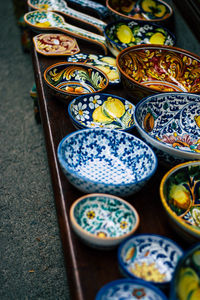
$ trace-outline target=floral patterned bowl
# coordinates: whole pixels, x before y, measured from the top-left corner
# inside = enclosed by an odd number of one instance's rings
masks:
[[[140,134],[145,140],[148,143],[153,147],[159,159],[169,165],[173,165],[189,160],[200,160],[200,95],[187,93],[163,93],[161,94],[153,95],[143,99],[136,105],[135,112],[135,120],[136,126]]]
[[[100,127],[104,128],[117,129],[121,130],[128,131],[132,130],[134,126],[134,111],[135,107],[132,103],[125,99],[117,96],[108,94],[100,93],[95,93],[97,94],[79,96],[71,101],[68,106],[68,112],[70,117],[73,124],[77,129],[88,128]]]
[[[137,212],[132,205],[120,198],[112,195],[104,194],[88,194],[76,200],[72,205],[70,209],[70,218],[72,227],[81,240],[91,247],[99,248],[104,249],[108,249],[112,248],[116,246],[126,238],[133,234],[137,230],[139,223],[139,216]]]
[[[176,266],[179,259],[183,254],[183,250],[173,241],[163,236],[158,235],[154,234],[139,234],[133,236],[121,244],[118,250],[118,258],[119,266],[121,271],[124,275],[134,279],[141,279],[148,282],[156,285],[162,287],[166,286],[171,280]]]
[[[161,182],[160,187],[160,195],[163,206],[166,212],[173,227],[185,240],[193,242],[200,241],[200,161],[194,161],[177,165],[166,173]]]
[[[84,94],[91,94],[102,91],[108,86],[109,80],[106,74],[102,71],[94,66],[89,65],[82,63],[60,62],[50,66],[45,70],[44,75],[44,79],[46,84],[49,89],[50,93],[59,98],[63,100],[70,100],[74,97]]]
[[[149,95],[161,92],[179,92],[200,93],[200,78],[199,74],[200,64],[200,57],[188,51],[176,47],[161,45],[139,45],[127,48],[121,51],[117,58],[117,66],[121,75],[122,83],[127,93],[132,100],[137,101]]]
[[[130,195],[138,191],[144,186],[154,173],[157,166],[157,159],[154,153],[148,145],[139,139],[132,135],[123,131],[111,129],[95,128],[89,129],[79,130],[72,133],[63,138],[59,145],[57,152],[59,162],[63,171],[70,183],[83,192],[90,193],[97,193],[99,192],[111,194],[123,197]]]
[[[102,287],[97,294],[95,300],[120,300],[118,299],[127,300],[135,300],[139,299],[144,300],[167,300],[167,298],[163,292],[159,289],[151,284],[145,282],[141,280],[136,280],[125,278],[127,279],[121,279],[110,282]]]

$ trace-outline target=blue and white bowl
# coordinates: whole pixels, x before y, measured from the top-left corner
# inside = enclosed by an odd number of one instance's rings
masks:
[[[166,237],[154,234],[139,234],[133,236],[121,244],[118,250],[118,259],[119,267],[122,273],[127,277],[134,279],[138,279],[146,281],[156,285],[162,287],[166,286],[171,280],[176,266],[180,258],[183,254],[183,250],[174,242]]]
[[[200,160],[200,95],[187,93],[172,92],[174,93],[164,93],[150,96],[141,100],[136,106],[134,115],[136,127],[144,140],[153,147],[159,159],[173,165],[189,160]]]
[[[156,156],[149,146],[141,140],[130,134],[122,131],[109,129],[96,128],[94,129],[87,129],[76,131],[63,138],[59,144],[57,152],[59,162],[63,171],[70,183],[83,192],[88,193],[98,193],[98,192],[111,194],[123,197],[130,195],[138,191],[144,186],[154,173],[157,167],[157,160]]]
[[[97,93],[92,95],[83,95],[76,98],[71,101],[68,106],[68,113],[73,124],[77,129],[88,128],[93,128],[97,127],[115,129],[126,131],[130,131],[135,127],[134,119],[134,115],[135,105],[123,98],[118,96],[109,94],[101,93]]]
[[[154,286],[150,284],[140,280],[126,279],[121,279],[110,282],[102,287],[97,294],[95,298],[95,300],[117,300],[121,299],[126,300],[135,300],[139,299],[144,300],[167,300],[167,298],[163,292],[161,290]]]

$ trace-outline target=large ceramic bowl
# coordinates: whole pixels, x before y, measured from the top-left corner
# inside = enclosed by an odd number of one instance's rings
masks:
[[[69,100],[74,97],[79,96],[83,94],[91,94],[102,91],[108,86],[109,80],[106,74],[102,71],[94,66],[89,65],[82,63],[60,62],[50,66],[45,70],[44,75],[44,79],[47,86],[52,94],[63,100]]]
[[[155,172],[157,165],[157,159],[154,153],[148,145],[139,139],[132,135],[122,131],[109,129],[96,128],[92,129],[83,129],[72,133],[63,138],[59,145],[57,153],[61,167],[68,180],[78,189],[87,193],[94,193],[99,192],[117,195],[122,197],[130,195],[140,190],[147,182]]]
[[[161,290],[154,286],[150,284],[140,280],[136,280],[125,278],[127,279],[121,279],[110,282],[105,285],[100,289],[95,298],[95,300],[120,300],[118,299],[127,300],[135,300],[139,299],[144,300],[167,300],[167,298],[163,292]]]
[[[200,279],[200,243],[197,243],[187,250],[183,257],[180,259],[176,267],[173,278],[171,284],[170,292],[170,296],[169,299],[172,300],[199,300],[200,298],[200,283],[199,285]]]
[[[148,143],[153,147],[160,161],[172,165],[183,162],[186,160],[196,160],[200,159],[200,95],[187,93],[177,93],[164,93],[153,95],[143,99],[136,105],[135,112],[135,124],[140,134],[145,140]]]
[[[166,173],[161,182],[160,187],[160,195],[163,206],[166,212],[173,227],[178,233],[184,239],[191,242],[200,241],[200,161],[194,161],[177,165]]]
[[[76,200],[72,205],[70,209],[70,218],[72,226],[75,232],[83,242],[92,247],[103,249],[109,249],[115,247],[125,239],[135,232],[139,224],[139,216],[137,212],[134,207],[127,202],[120,198],[112,195],[106,194],[88,194]]]
[[[118,250],[118,259],[119,267],[121,271],[124,275],[129,277],[133,279],[141,279],[148,282],[156,285],[160,287],[165,287],[169,284],[171,280],[176,266],[179,259],[183,254],[183,250],[173,241],[163,236],[158,235],[154,234],[139,234],[133,236],[121,244]]]
[[[121,130],[128,131],[132,130],[135,125],[134,122],[134,111],[135,107],[132,103],[125,99],[115,95],[100,93],[95,93],[97,94],[79,96],[71,101],[68,106],[68,112],[71,120],[74,126],[78,129],[99,127],[104,128],[117,129]]]
[[[149,95],[161,92],[179,92],[200,93],[200,78],[199,74],[200,64],[200,57],[188,51],[178,48],[170,46],[152,45],[139,45],[127,48],[120,52],[117,58],[117,66],[121,75],[122,83],[127,93],[132,100],[137,101]]]

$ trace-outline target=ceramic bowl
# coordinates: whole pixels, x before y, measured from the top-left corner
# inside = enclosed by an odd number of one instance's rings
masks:
[[[92,247],[104,249],[109,249],[115,247],[125,239],[135,232],[137,230],[139,223],[139,216],[137,212],[134,207],[127,202],[120,198],[112,195],[106,194],[101,194],[91,194],[85,195],[75,201],[72,205],[70,209],[70,218],[72,227],[75,232],[82,241],[88,245]]]
[[[111,194],[123,197],[130,195],[138,191],[144,186],[154,173],[157,167],[157,159],[154,153],[148,145],[131,134],[122,131],[111,129],[96,128],[92,129],[85,129],[76,131],[63,138],[59,145],[57,153],[59,162],[64,173],[71,184],[83,192],[90,193],[94,193],[99,192]]]
[[[170,46],[152,45],[140,45],[127,48],[120,52],[117,58],[117,66],[121,75],[122,83],[131,100],[137,101],[149,95],[161,92],[179,92],[200,93],[200,78],[199,74],[200,62],[200,57],[188,51],[178,48]]]
[[[195,242],[200,240],[200,175],[200,161],[194,161],[177,165],[166,173],[161,182],[160,187],[160,195],[163,206],[167,214],[172,225],[174,230],[176,230],[181,237],[188,241]]]
[[[74,97],[79,96],[83,94],[91,94],[102,91],[108,86],[109,80],[106,74],[99,69],[94,66],[88,65],[84,63],[78,63],[60,62],[50,66],[45,70],[44,75],[44,79],[47,86],[52,94],[57,97],[63,100],[69,100]]]
[[[134,279],[140,279],[162,287],[166,286],[171,281],[173,273],[179,259],[183,254],[183,250],[173,241],[163,236],[158,235],[154,234],[139,234],[133,236],[121,244],[118,250],[118,259],[119,267],[121,271],[124,275]]]
[[[171,283],[170,294],[170,300],[199,300],[200,298],[200,284],[199,286],[200,278],[200,243],[197,243],[187,250],[184,255],[179,261],[176,267],[173,278]]]
[[[150,96],[141,100],[135,107],[135,124],[140,134],[145,141],[151,145],[156,153],[160,161],[164,162],[170,166],[189,160],[200,160],[200,102],[200,95],[187,93],[174,93],[163,93]]]
[[[86,63],[90,65],[93,65],[97,67],[103,71],[108,76],[109,80],[109,85],[117,85],[120,83],[119,72],[116,65],[116,58],[109,56],[93,54],[79,53],[68,57],[67,60],[69,62],[79,62]]]
[[[108,48],[115,57],[124,49],[135,45],[148,44],[153,44],[168,45],[173,46],[175,43],[175,37],[169,30],[165,28],[161,25],[157,25],[153,23],[149,22],[121,20],[110,23],[105,27],[104,34],[106,38]]]
[[[79,96],[71,101],[68,106],[68,113],[73,124],[77,129],[88,128],[100,127],[104,128],[117,129],[125,131],[129,131],[133,129],[135,125],[134,122],[134,111],[135,107],[132,103],[125,99],[118,96],[108,94],[100,93],[95,93],[97,94]]]
[[[167,298],[163,292],[159,289],[151,284],[145,282],[140,280],[126,279],[120,279],[108,283],[101,288],[97,294],[95,298],[95,300],[120,300],[118,299],[127,300],[132,300],[136,299],[147,300],[167,300]]]

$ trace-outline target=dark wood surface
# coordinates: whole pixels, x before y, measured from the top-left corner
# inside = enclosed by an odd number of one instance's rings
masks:
[[[123,278],[118,268],[117,257],[117,249],[109,251],[105,251],[93,249],[85,245],[79,240],[71,229],[69,218],[69,209],[74,200],[83,194],[80,192],[69,183],[60,169],[57,158],[57,147],[62,138],[71,132],[75,130],[69,118],[67,110],[68,103],[64,103],[51,96],[45,85],[43,77],[43,72],[48,66],[60,61],[66,61],[65,57],[49,57],[38,54],[34,48],[32,54],[35,78],[39,100],[40,110],[50,170],[55,199],[58,220],[66,265],[69,286],[72,300],[93,300],[99,289],[105,284],[116,279]],[[162,206],[159,194],[159,187],[161,179],[167,170],[162,164],[159,164],[156,173],[149,182],[142,190],[126,199],[129,202],[136,208],[140,216],[140,225],[137,233],[154,233],[166,236],[174,240],[186,250],[190,245],[180,238],[169,223],[168,219]],[[108,87],[105,92],[128,98],[122,86],[119,86],[114,88]],[[82,53],[95,53],[94,45],[92,48],[85,44],[78,41]],[[131,133],[137,135],[136,129]],[[96,53],[104,54],[97,51]]]

